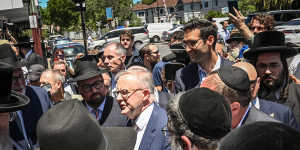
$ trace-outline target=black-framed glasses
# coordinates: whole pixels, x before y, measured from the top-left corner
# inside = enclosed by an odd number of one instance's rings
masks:
[[[280,67],[282,65],[280,63],[276,63],[264,64],[263,63],[256,65],[256,66],[259,71],[265,71],[269,68],[270,71],[273,71]]]
[[[198,47],[200,42],[198,42],[202,39],[197,39],[199,40],[191,40],[183,41],[183,46],[184,48],[188,47],[193,48],[197,48]]]
[[[103,81],[104,80],[99,80],[95,82],[92,84],[87,84],[79,85],[79,86],[83,91],[84,92],[88,93],[88,92],[92,91],[92,88],[99,89],[105,87]]]
[[[131,90],[124,89],[120,90],[113,91],[114,96],[117,97],[118,97],[119,94],[121,94],[122,98],[126,99],[126,100],[130,98],[134,93],[140,90],[145,90],[143,89],[135,89]]]

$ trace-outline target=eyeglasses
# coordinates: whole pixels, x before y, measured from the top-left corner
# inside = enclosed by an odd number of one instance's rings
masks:
[[[251,29],[250,30],[254,31],[256,28],[258,31],[262,31],[266,28],[259,26],[253,26],[249,28]]]
[[[130,90],[125,89],[121,90],[113,91],[114,96],[117,97],[118,97],[119,94],[121,94],[122,98],[127,100],[128,99],[136,92],[140,90],[145,90],[143,89],[136,89]],[[133,92],[130,92],[131,91]]]
[[[275,70],[281,66],[282,65],[278,63],[264,64],[261,63],[261,64],[256,65],[257,69],[261,71],[265,71],[269,68],[270,71],[274,71]]]
[[[79,86],[83,91],[84,92],[88,93],[92,91],[92,88],[99,89],[104,87],[103,80],[99,80],[95,82],[92,84],[87,84],[79,85]]]
[[[202,39],[197,39],[199,40],[193,40],[183,41],[183,46],[184,48],[188,47],[193,48],[197,48],[198,47],[200,42],[198,42]]]

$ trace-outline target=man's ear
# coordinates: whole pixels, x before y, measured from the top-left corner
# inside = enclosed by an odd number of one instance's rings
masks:
[[[234,115],[238,114],[240,110],[240,105],[241,107],[240,103],[236,102],[234,102],[230,104],[230,108],[231,108],[232,115]]]
[[[214,44],[215,38],[213,35],[209,35],[206,41],[206,44],[210,46],[212,46]]]
[[[182,134],[181,139],[183,142],[185,146],[183,149],[186,150],[192,150],[192,144],[188,137],[183,135]]]

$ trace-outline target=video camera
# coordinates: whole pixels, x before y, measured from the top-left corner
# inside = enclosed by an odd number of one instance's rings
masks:
[[[179,69],[189,64],[190,62],[190,60],[188,54],[187,54],[185,49],[182,43],[177,43],[179,44],[172,44],[170,47],[170,49],[172,53],[163,57],[162,60],[164,62],[169,62],[169,63],[165,65],[165,77],[167,81],[171,81],[175,80],[176,72]]]

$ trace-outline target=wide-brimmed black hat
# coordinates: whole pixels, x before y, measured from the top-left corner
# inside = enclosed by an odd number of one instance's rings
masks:
[[[2,81],[0,88],[0,112],[11,112],[19,110],[28,105],[30,101],[28,97],[22,94],[11,90],[12,82],[12,76],[13,74],[14,66],[11,65],[3,62],[0,62],[0,78]]]
[[[280,52],[283,57],[286,58],[294,56],[297,54],[297,50],[293,48],[286,45],[285,42],[285,37],[284,33],[277,31],[267,31],[256,34],[254,38],[254,42],[252,46],[248,50],[244,52],[243,56],[247,59],[252,60],[256,58],[258,54],[269,52]]]
[[[99,68],[95,62],[89,61],[77,61],[75,65],[75,77],[70,81],[73,82],[74,82],[88,79],[96,76],[102,73],[102,72]]]
[[[244,36],[240,33],[238,31],[237,33],[233,33],[231,34],[229,39],[226,40],[226,43],[229,43],[233,41],[243,41],[244,43],[245,39]]]
[[[92,116],[81,102],[77,100],[71,100],[69,101],[64,101],[54,106],[40,118],[37,127],[37,134],[40,147],[41,150],[130,150],[134,149],[136,138],[136,131],[132,128],[126,127],[128,128],[113,127],[101,128],[98,121]]]
[[[27,48],[33,47],[31,46],[35,43],[29,39],[31,38],[27,36],[23,36],[18,39],[18,43],[14,45],[17,47],[29,47]]]
[[[251,124],[242,126],[234,130],[224,137],[221,141],[220,150],[300,150],[300,145],[299,138],[300,140],[300,135],[299,131],[284,124],[276,122],[256,122]]]
[[[19,61],[18,60],[15,53],[12,48],[9,44],[4,44],[0,45],[0,62],[4,62],[14,66],[16,68],[22,68],[20,67],[25,66],[25,63],[24,65]]]

